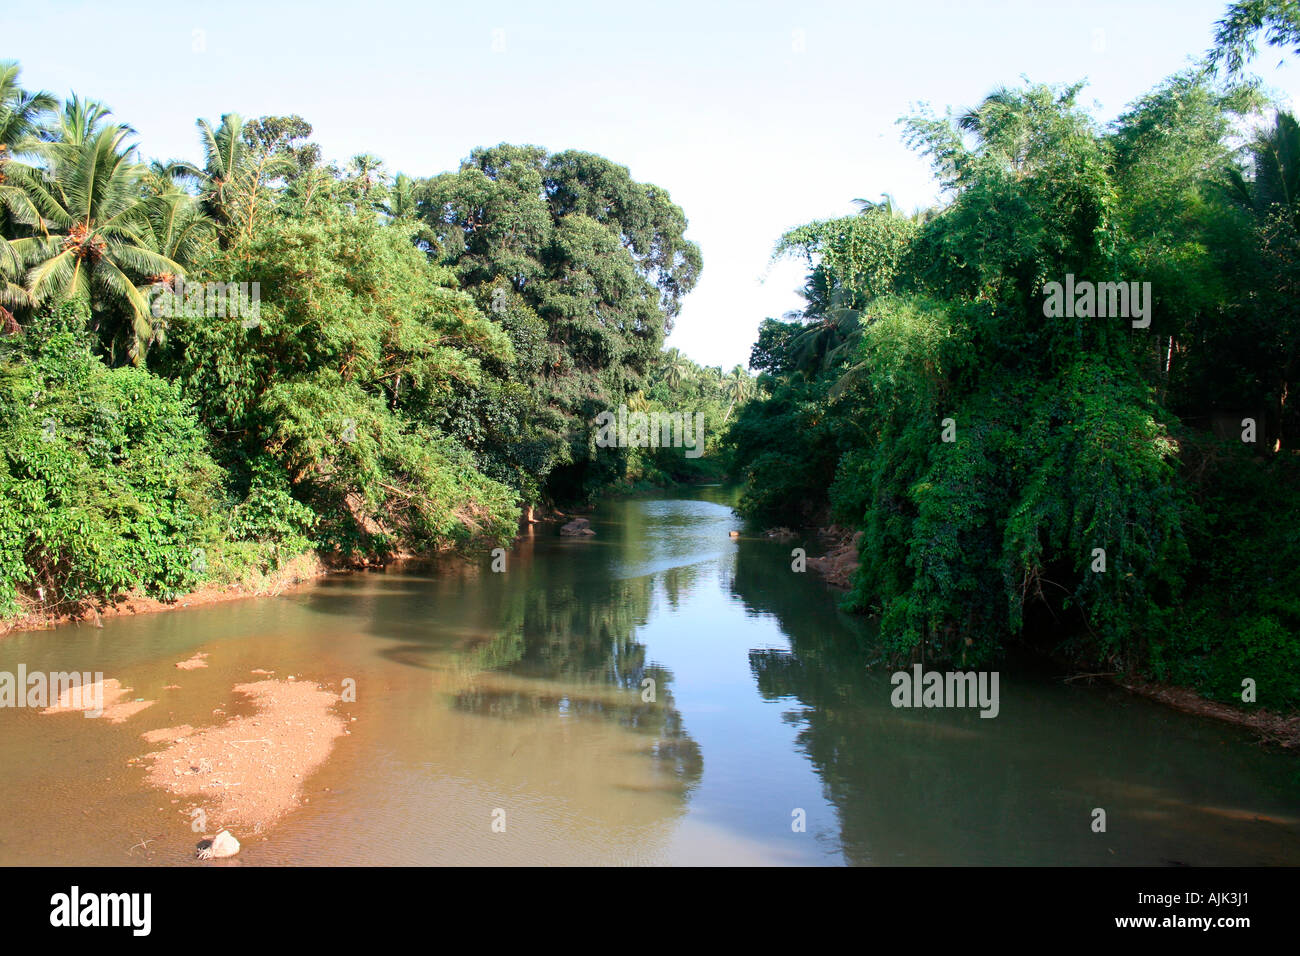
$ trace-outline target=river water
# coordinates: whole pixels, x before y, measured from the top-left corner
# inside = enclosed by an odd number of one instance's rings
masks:
[[[261,668],[338,688],[355,680],[356,702],[344,705],[351,731],[304,786],[306,804],[261,835],[240,834],[245,849],[230,864],[879,864],[1300,864],[1300,760],[1259,748],[1246,732],[1109,689],[1064,683],[1057,674],[1003,667],[998,717],[986,720],[974,709],[895,709],[888,671],[875,667],[872,624],[837,611],[835,595],[812,573],[792,572],[791,544],[766,540],[736,517],[728,489],[702,490],[606,503],[592,516],[595,538],[562,538],[545,525],[508,552],[504,573],[493,573],[491,555],[322,579],[284,595],[14,635],[0,640],[0,671],[101,671],[156,704],[119,725],[21,708],[0,708],[0,864],[177,864],[193,862],[194,833],[171,796],[150,788],[134,759],[151,749],[140,733],[187,722],[199,727],[250,709],[231,688]],[[206,669],[179,672],[173,665],[197,652],[208,653]],[[1105,810],[1106,832],[1093,832],[1096,809]]]

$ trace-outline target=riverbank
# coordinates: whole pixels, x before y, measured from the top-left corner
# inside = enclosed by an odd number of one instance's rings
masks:
[[[1191,688],[1168,685],[1137,679],[1129,680],[1119,679],[1117,675],[1104,675],[1107,679],[1131,693],[1156,701],[1178,710],[1247,728],[1255,733],[1261,741],[1300,753],[1300,715],[1285,716],[1260,709],[1246,711],[1208,698]],[[830,587],[840,591],[847,591],[859,564],[858,545],[862,534],[834,525],[814,529],[827,550],[823,556],[808,558],[806,565],[819,573]],[[776,528],[768,531],[768,536],[782,539],[796,536],[790,529]],[[1067,679],[1078,679],[1079,674]]]
[[[858,548],[863,532],[842,528],[836,524],[816,529],[828,550],[823,556],[808,558],[807,565],[817,572],[834,588],[847,591],[860,564]],[[793,534],[784,528],[779,528],[769,532],[769,536],[782,537]]]
[[[354,568],[328,565],[313,551],[296,556],[275,572],[231,584],[195,590],[169,602],[141,595],[129,595],[109,603],[56,611],[34,609],[17,618],[0,623],[0,638],[21,631],[46,630],[70,623],[93,623],[98,627],[103,618],[178,610],[253,598],[277,596],[294,587],[329,574],[350,572]],[[1194,689],[1140,680],[1124,680],[1115,675],[1105,675],[1106,679],[1128,691],[1185,712],[1248,728],[1263,741],[1300,753],[1300,715],[1287,716],[1259,709],[1248,712],[1203,696]],[[861,533],[834,525],[813,529],[827,551],[824,555],[808,558],[807,562],[834,590],[846,591],[859,562],[857,547]],[[550,506],[536,509],[529,524],[534,526],[562,522],[593,509],[577,507],[562,509]],[[795,538],[796,533],[786,528],[769,529],[766,536],[783,540]],[[639,492],[624,491],[613,498],[640,498],[648,489]],[[393,560],[418,556],[398,553]]]
[[[1245,712],[1229,705],[1208,699],[1191,689],[1140,681],[1117,681],[1118,685],[1132,693],[1154,700],[1181,711],[1230,723],[1250,729],[1264,741],[1277,745],[1300,754],[1300,714],[1288,717],[1261,709]]]
[[[383,566],[393,562],[430,556],[399,551],[378,560],[353,563],[329,562],[315,551],[308,551],[297,555],[269,574],[250,573],[237,581],[206,586],[168,601],[142,594],[126,594],[114,598],[96,597],[73,605],[63,604],[53,607],[41,607],[36,600],[19,598],[26,606],[17,616],[0,620],[0,639],[11,633],[49,629],[73,623],[89,623],[99,627],[103,619],[131,615],[148,614],[260,597],[273,597],[305,582],[330,574]],[[521,516],[519,534],[525,534],[530,527],[565,522],[593,511],[596,504],[559,505],[544,503],[525,510]],[[662,493],[678,488],[695,487],[702,483],[680,483],[664,486],[642,481],[612,486],[599,500],[610,501]]]
[[[0,639],[11,633],[45,630],[76,623],[91,623],[98,627],[105,618],[155,613],[248,599],[277,596],[296,586],[324,576],[374,568],[401,561],[426,559],[434,556],[400,550],[380,559],[352,562],[328,561],[317,552],[309,551],[296,555],[271,573],[246,575],[238,581],[203,587],[168,601],[141,594],[127,594],[112,598],[100,597],[74,604],[43,609],[33,601],[27,601],[28,607],[17,616],[0,621]],[[520,534],[525,534],[528,527],[565,522],[577,515],[591,513],[592,507],[575,507],[563,510],[550,506],[539,506],[521,518]]]
[[[34,605],[16,617],[0,622],[0,638],[21,631],[46,630],[70,623],[91,623],[99,627],[103,618],[162,612],[252,598],[276,596],[299,584],[343,569],[328,566],[316,552],[307,552],[296,556],[271,573],[248,576],[237,582],[202,588],[169,601],[138,594],[129,594],[97,603],[85,602],[75,606],[46,609]]]

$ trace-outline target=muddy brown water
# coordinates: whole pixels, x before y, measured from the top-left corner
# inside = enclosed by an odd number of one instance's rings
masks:
[[[187,723],[200,727],[252,708],[231,690],[262,668],[340,689],[354,680],[357,700],[340,705],[351,732],[304,785],[304,805],[262,833],[237,833],[245,849],[226,865],[427,864],[1300,864],[1300,760],[1256,746],[1248,732],[1106,688],[1066,684],[1052,675],[1001,670],[999,715],[983,720],[974,709],[895,709],[888,671],[867,668],[875,654],[872,624],[837,611],[836,596],[813,574],[791,572],[791,548],[744,530],[727,489],[707,488],[684,494],[606,503],[592,517],[595,538],[568,539],[543,526],[509,552],[505,573],[491,572],[491,555],[324,579],[279,596],[12,635],[0,640],[0,671],[100,671],[157,704],[121,723],[0,707],[0,864],[193,864],[194,835],[184,805],[144,782],[142,732]],[[180,672],[174,665],[198,652],[208,653],[206,668]],[[1106,833],[1091,829],[1096,807],[1106,811]]]

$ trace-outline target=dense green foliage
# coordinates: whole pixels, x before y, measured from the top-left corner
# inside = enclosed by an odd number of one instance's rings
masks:
[[[81,330],[85,313],[66,306],[54,316],[30,326],[28,336],[0,338],[0,402],[6,410],[0,428],[4,467],[0,469],[0,614],[15,609],[16,586],[26,585],[48,603],[136,589],[168,598],[191,588],[202,578],[196,558],[215,535],[222,495],[220,471],[207,451],[206,435],[175,384],[135,367],[109,368],[92,356],[89,339]]]
[[[700,367],[663,343],[702,267],[683,214],[666,192],[597,154],[506,144],[473,150],[457,170],[428,177],[390,176],[369,152],[327,165],[301,116],[198,120],[199,162],[140,160],[133,130],[97,101],[23,90],[16,64],[0,65],[0,618],[138,591],[162,597],[277,570],[305,551],[348,563],[511,538],[524,508],[649,485],[744,476],[743,511],[772,524],[839,523],[860,532],[860,564],[844,609],[877,613],[891,658],[985,664],[1016,640],[1101,671],[1152,674],[1234,700],[1248,677],[1269,706],[1300,705],[1300,409],[1300,125],[1242,74],[1259,45],[1300,50],[1300,8],[1294,0],[1241,0],[1229,6],[1203,64],[1168,79],[1104,125],[1078,104],[1083,86],[998,88],[963,113],[922,111],[901,121],[909,144],[932,163],[943,201],[907,215],[888,194],[845,217],[813,221],[780,236],[774,255],[802,257],[808,270],[801,311],[762,322],[747,371]],[[601,443],[600,415],[699,414],[701,448]]]
[[[661,188],[632,181],[626,169],[595,155],[506,145],[474,151],[459,171],[423,180],[387,175],[378,157],[358,153],[343,167],[323,164],[308,123],[296,115],[197,121],[202,162],[140,162],[132,131],[96,101],[23,91],[17,64],[0,64],[0,379],[6,412],[0,487],[0,617],[136,592],[167,598],[199,586],[273,573],[303,551],[348,563],[513,537],[524,506],[591,496],[605,487],[718,477],[718,435],[753,380],[742,370],[702,369],[661,345],[702,264],[681,211]],[[596,448],[594,417],[618,406],[704,413],[710,458],[687,457],[682,448]]]
[[[432,233],[434,255],[453,269],[463,288],[509,333],[519,359],[509,368],[508,387],[486,396],[506,440],[494,443],[495,470],[530,492],[532,476],[551,476],[552,489],[561,494],[583,494],[616,477],[621,456],[597,454],[589,424],[599,413],[627,401],[647,387],[647,378],[683,296],[693,287],[702,264],[698,248],[683,237],[686,219],[662,189],[634,182],[626,169],[596,155],[572,151],[551,155],[537,147],[503,146],[475,150],[458,171],[429,179],[416,187],[418,215]]]
[[[1076,104],[1081,87],[999,89],[962,115],[921,113],[903,121],[909,142],[932,161],[946,198],[937,208],[902,216],[892,202],[862,203],[859,215],[809,224],[782,236],[775,255],[803,254],[810,268],[802,313],[763,323],[750,363],[760,374],[761,398],[743,407],[728,437],[747,482],[742,508],[769,523],[834,520],[861,531],[860,565],[845,607],[879,613],[886,649],[894,658],[986,663],[1016,639],[1097,668],[1189,682],[1222,699],[1240,699],[1243,678],[1257,680],[1260,700],[1278,708],[1300,704],[1295,664],[1300,647],[1297,412],[1289,397],[1297,386],[1300,146],[1295,119],[1270,107],[1251,85],[1231,85],[1200,69],[1173,77],[1103,127]],[[1071,288],[1078,283],[1151,283],[1119,308],[1053,306],[1050,282]],[[1246,120],[1269,124],[1245,148],[1233,145]],[[1243,443],[1242,418],[1255,419],[1254,442]]]

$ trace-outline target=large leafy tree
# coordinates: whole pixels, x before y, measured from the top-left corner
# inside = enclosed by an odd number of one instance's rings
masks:
[[[551,155],[539,147],[503,145],[475,150],[458,171],[427,180],[419,190],[419,212],[432,231],[434,254],[454,268],[464,287],[514,339],[517,361],[510,375],[532,395],[532,406],[523,406],[501,468],[550,477],[550,492],[576,495],[616,467],[614,455],[595,461],[591,420],[646,387],[645,376],[702,265],[698,248],[684,237],[686,218],[661,187],[634,182],[627,169],[593,154],[571,151]]]
[[[450,272],[428,262],[401,230],[387,228],[372,211],[354,209],[346,182],[318,189],[308,215],[289,202],[268,211],[255,234],[241,235],[202,264],[201,273],[239,282],[258,282],[263,291],[258,324],[237,317],[177,318],[159,368],[182,380],[205,420],[222,437],[222,454],[241,487],[272,473],[322,518],[320,533],[326,546],[348,554],[442,547],[475,533],[500,538],[515,526],[514,496],[507,487],[482,474],[466,446],[437,427],[443,410],[463,389],[474,390],[485,382],[484,365],[509,363],[511,349],[505,334],[480,314],[469,297],[452,289]]]
[[[313,126],[297,114],[286,116],[263,116],[244,124],[242,135],[246,144],[258,150],[269,152],[290,159],[297,168],[297,172],[289,174],[291,178],[319,164],[322,152],[317,144],[307,141],[313,131]]]

